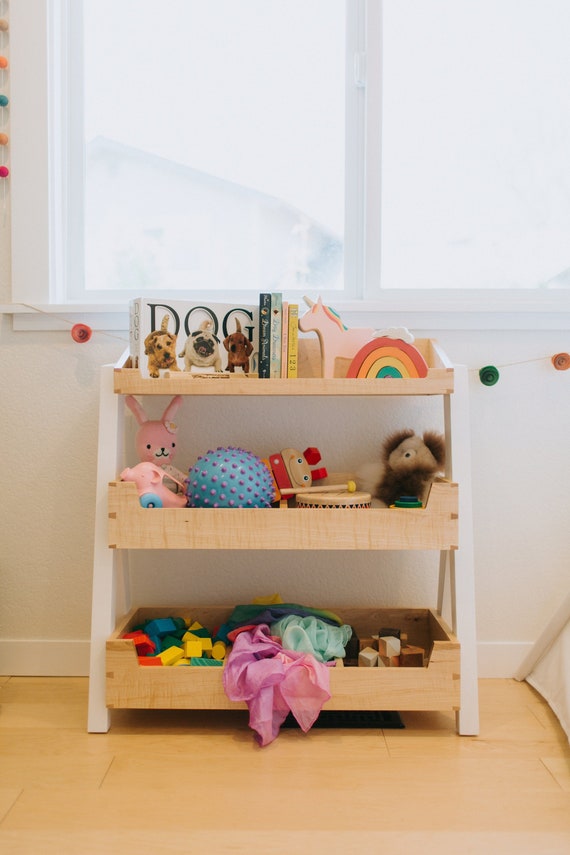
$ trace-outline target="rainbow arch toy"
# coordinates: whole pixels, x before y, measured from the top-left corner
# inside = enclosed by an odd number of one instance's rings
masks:
[[[427,362],[416,347],[402,340],[385,337],[378,337],[366,343],[357,353],[352,360],[347,374],[347,378],[423,378],[427,376],[428,370]]]

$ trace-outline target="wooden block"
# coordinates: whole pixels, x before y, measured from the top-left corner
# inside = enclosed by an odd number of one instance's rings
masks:
[[[377,665],[378,656],[378,652],[373,649],[369,647],[367,647],[360,651],[358,658],[358,663],[359,667],[373,667]]]
[[[400,639],[394,636],[387,636],[378,638],[378,650],[381,655],[389,658],[400,655],[401,649],[401,644]]]
[[[380,661],[384,667],[400,667],[400,655],[387,656],[379,654],[379,665]]]
[[[163,662],[159,657],[155,656],[139,656],[138,659],[139,665],[147,667],[147,666],[154,667],[158,666],[163,667]]]
[[[359,639],[360,649],[368,647],[378,651],[378,636],[374,637],[373,635],[368,637],[364,637]]]
[[[202,656],[202,639],[198,638],[194,640],[188,640],[183,643],[184,656],[187,658],[200,657]]]
[[[407,645],[402,648],[400,655],[400,665],[403,667],[424,667],[424,658],[425,652],[423,648],[411,645]]]
[[[183,653],[182,649],[178,647],[172,646],[159,654],[158,656],[162,661],[163,665],[168,666],[174,665],[177,661],[183,657]]]
[[[213,644],[212,649],[212,658],[220,661],[224,659],[226,655],[227,650],[226,645],[223,641],[219,640]]]

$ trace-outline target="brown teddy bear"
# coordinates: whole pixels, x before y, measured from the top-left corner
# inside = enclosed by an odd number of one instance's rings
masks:
[[[443,474],[445,463],[445,441],[443,436],[433,431],[426,431],[421,438],[411,429],[398,431],[387,437],[383,445],[381,463],[382,468],[380,479],[376,484],[373,495],[388,507],[402,496],[414,496],[425,503],[431,485],[437,474]]]

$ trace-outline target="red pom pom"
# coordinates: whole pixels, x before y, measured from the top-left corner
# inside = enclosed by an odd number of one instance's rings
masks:
[[[71,335],[74,340],[79,343],[84,343],[88,341],[91,337],[92,333],[92,329],[88,325],[82,324],[75,324],[71,330]]]

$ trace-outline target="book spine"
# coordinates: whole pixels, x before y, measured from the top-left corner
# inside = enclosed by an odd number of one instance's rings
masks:
[[[270,338],[271,316],[271,293],[262,292],[259,296],[259,366],[258,373],[260,379],[266,379],[270,377]]]
[[[289,305],[287,301],[282,301],[282,331],[281,354],[281,378],[287,378],[288,347],[288,316]]]
[[[129,354],[132,368],[139,368],[139,350],[141,330],[141,312],[140,299],[132,299],[129,303]]]
[[[270,337],[270,378],[278,378],[281,376],[281,358],[282,336],[282,294],[273,292],[271,296],[271,314]]]
[[[287,378],[296,378],[298,375],[298,313],[299,309],[298,304],[291,304],[290,302],[288,316],[288,347]]]

